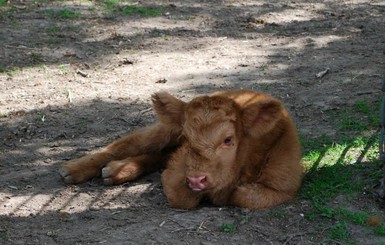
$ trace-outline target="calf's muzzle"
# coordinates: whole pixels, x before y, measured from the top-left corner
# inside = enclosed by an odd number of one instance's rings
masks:
[[[207,176],[203,175],[199,176],[187,176],[186,178],[186,182],[188,186],[192,191],[196,191],[197,192],[202,191],[208,188],[208,185]]]

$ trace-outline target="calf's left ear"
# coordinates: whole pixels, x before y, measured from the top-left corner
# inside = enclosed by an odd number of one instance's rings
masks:
[[[282,118],[284,109],[282,104],[279,100],[272,98],[267,98],[256,102],[246,106],[242,111],[242,119],[244,127],[245,132],[250,135],[254,137],[258,137],[263,135],[267,133],[273,129],[276,125],[278,121]]]
[[[170,94],[166,92],[159,92],[152,95],[153,108],[155,111],[157,115],[160,122],[167,124],[176,124],[180,125],[182,124],[184,108],[186,103],[178,99]]]

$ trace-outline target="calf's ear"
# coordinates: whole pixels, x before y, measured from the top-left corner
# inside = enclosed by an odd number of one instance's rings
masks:
[[[182,123],[183,118],[183,114],[186,103],[178,99],[170,94],[166,92],[160,92],[153,94],[152,97],[153,108],[157,115],[160,122],[168,124],[177,124],[181,125]]]
[[[256,102],[246,106],[242,111],[242,117],[245,133],[254,137],[258,137],[263,135],[267,133],[273,129],[276,125],[278,121],[282,118],[283,106],[280,101],[273,98],[269,98],[264,100]]]

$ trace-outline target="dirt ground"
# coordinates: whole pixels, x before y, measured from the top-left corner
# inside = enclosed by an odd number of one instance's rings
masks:
[[[175,210],[168,207],[159,179],[159,172],[122,186],[104,187],[98,178],[78,186],[64,185],[57,171],[63,162],[99,148],[135,129],[155,121],[149,98],[154,91],[166,90],[184,100],[221,89],[244,88],[267,92],[283,100],[296,121],[301,135],[312,138],[325,134],[334,137],[340,132],[333,126],[330,111],[338,112],[362,99],[375,103],[381,96],[381,82],[385,69],[385,2],[365,0],[335,1],[330,0],[262,1],[196,1],[184,0],[140,1],[142,5],[160,9],[160,15],[154,17],[110,12],[94,1],[10,1],[13,7],[3,7],[0,18],[0,186],[0,243],[5,244],[284,244],[319,244],[325,242],[325,232],[329,224],[306,219],[303,214],[311,208],[308,201],[299,199],[271,210],[253,211],[231,207],[216,207],[206,204],[194,211]],[[352,238],[356,244],[380,244],[382,238],[367,236],[363,230],[352,228]],[[54,11],[65,8],[81,13],[79,17],[70,19],[53,15]],[[225,232],[218,227],[224,224],[234,224],[235,231]],[[325,70],[329,71],[322,78],[315,75]]]

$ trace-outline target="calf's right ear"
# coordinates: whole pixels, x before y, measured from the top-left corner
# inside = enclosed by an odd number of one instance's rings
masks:
[[[168,124],[177,124],[181,125],[182,123],[183,118],[184,110],[186,103],[178,99],[170,94],[166,92],[160,92],[153,94],[152,97],[153,108],[157,115],[160,122]]]
[[[260,101],[258,101],[247,106],[242,111],[242,118],[244,129],[248,135],[250,135],[254,137],[258,137],[263,135],[267,133],[273,129],[276,125],[278,121],[282,118],[283,112],[283,107],[282,103],[278,100],[273,98],[267,98]]]

